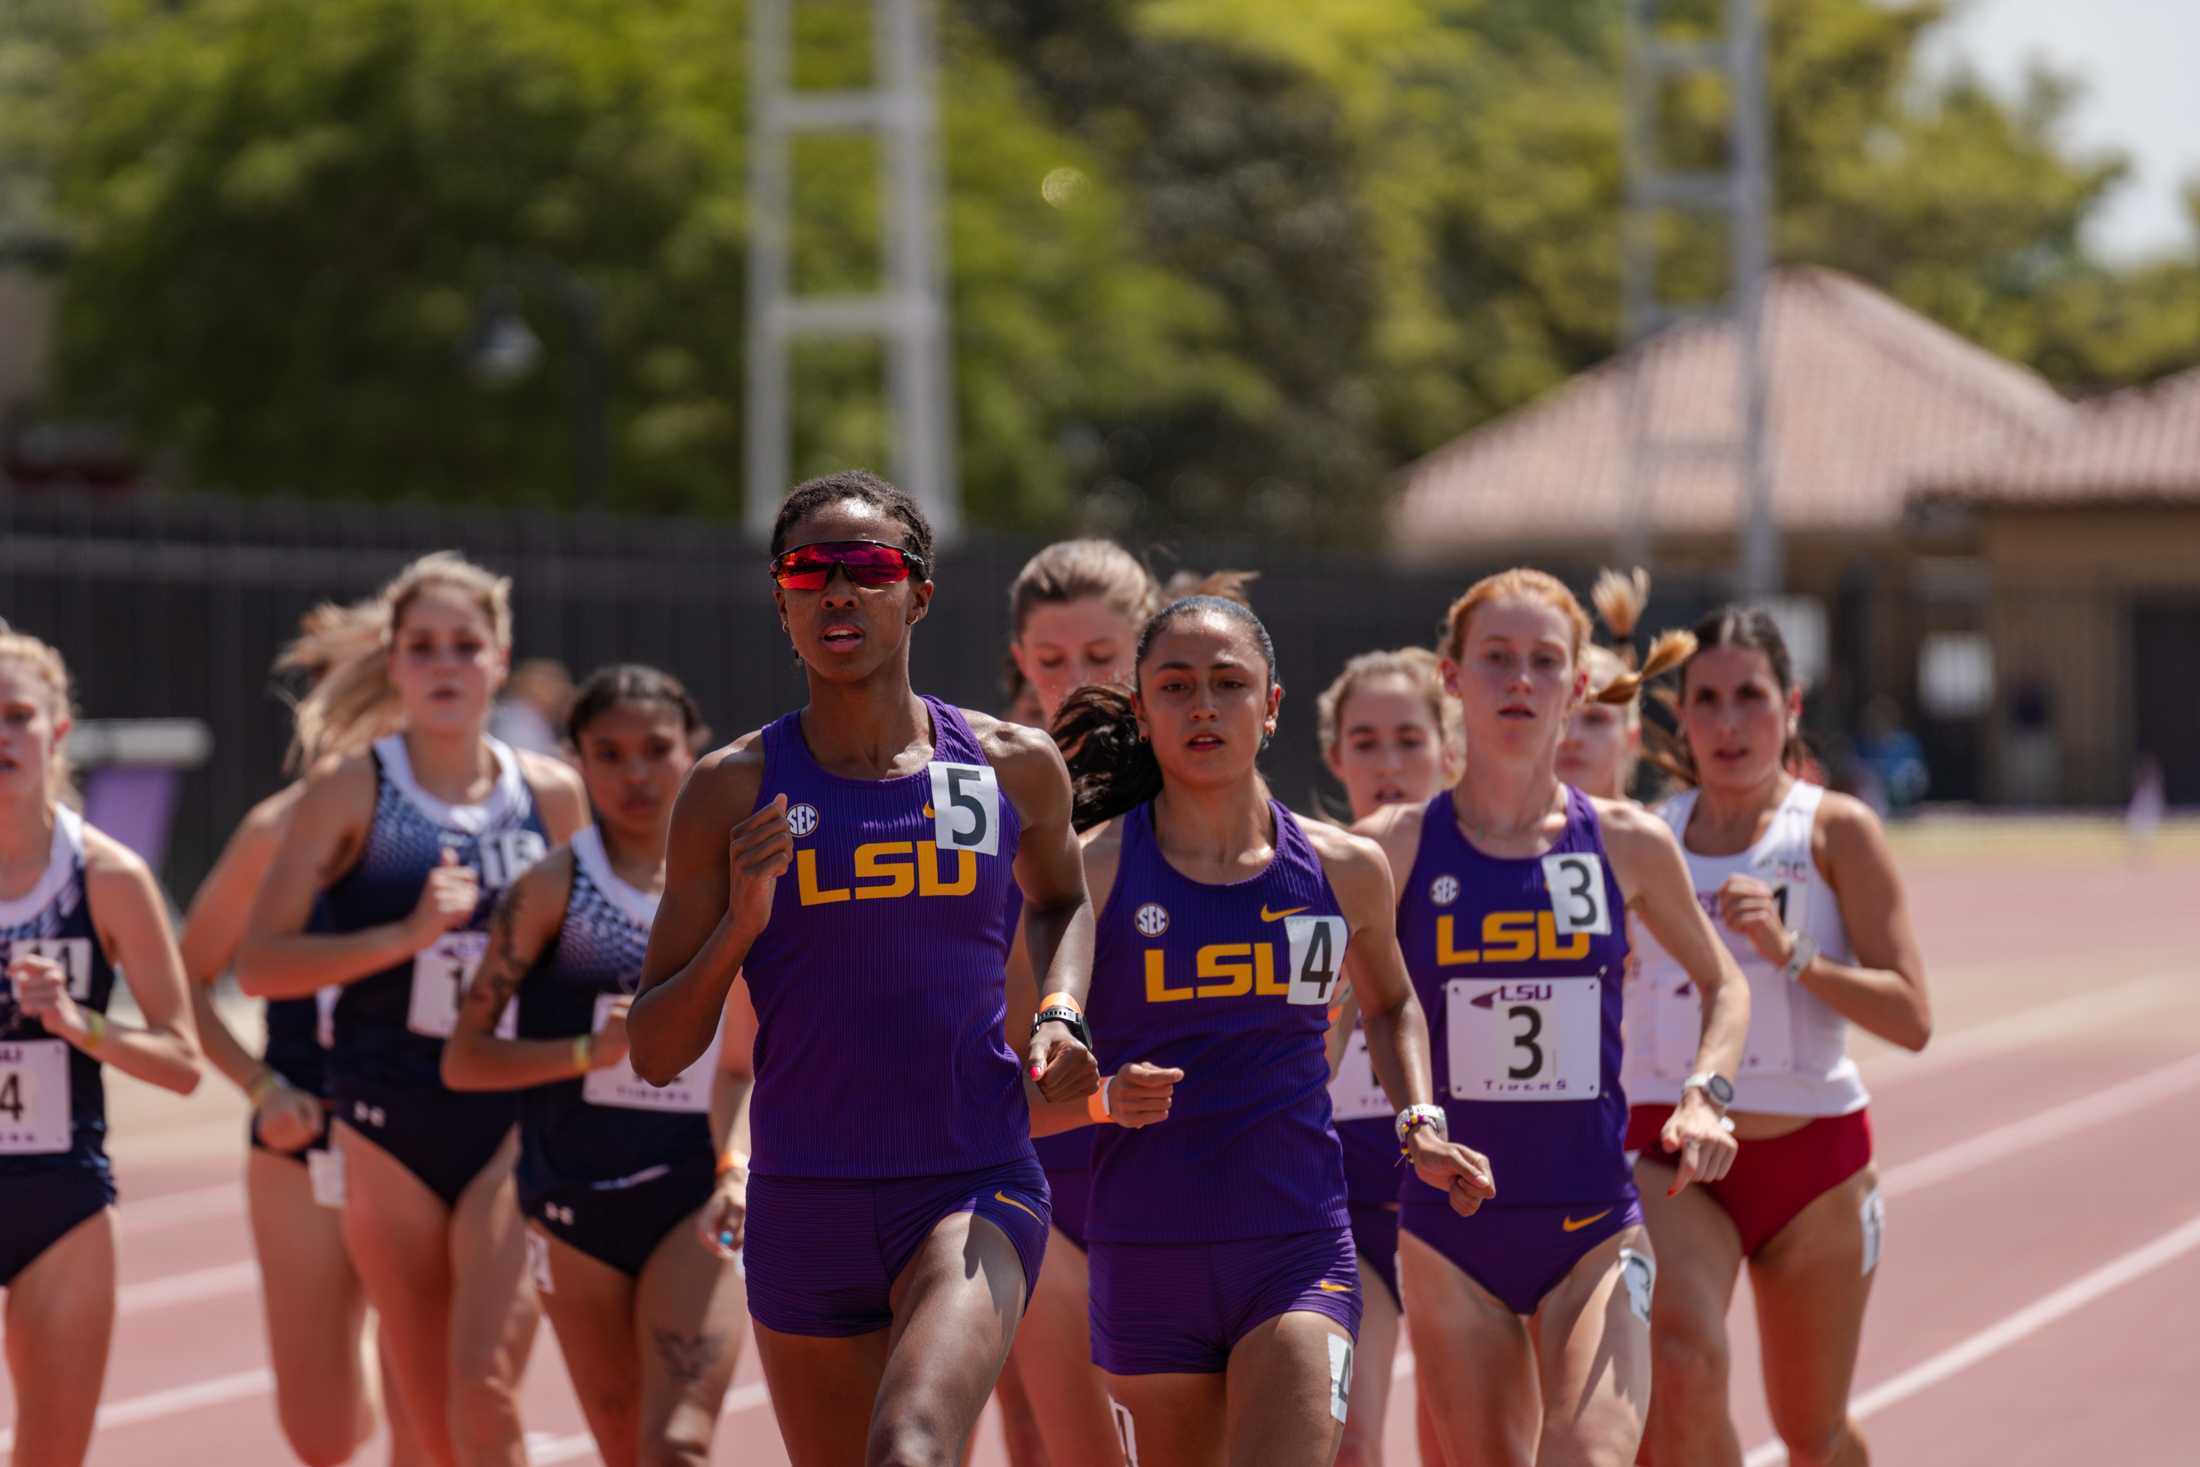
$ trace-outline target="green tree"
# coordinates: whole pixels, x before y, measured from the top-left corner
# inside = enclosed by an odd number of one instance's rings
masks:
[[[574,353],[550,283],[562,272],[597,291],[610,355],[618,498],[626,507],[727,513],[738,502],[745,229],[746,14],[735,0],[320,0],[206,0],[180,9],[133,0],[114,6],[107,40],[68,72],[64,103],[78,118],[56,165],[59,202],[77,242],[63,307],[64,379],[75,403],[111,413],[178,455],[195,482],[253,493],[562,501],[572,477],[565,386],[554,370],[492,393],[469,378],[467,348],[489,290],[515,288],[554,368]],[[1203,344],[1219,314],[1201,292],[1141,263],[1125,232],[1122,203],[1097,170],[1066,208],[1042,200],[1041,179],[1085,150],[1027,117],[998,65],[960,47],[947,107],[965,473],[976,504],[999,518],[1059,513],[1073,484],[1056,451],[1058,437],[1095,410],[1130,417],[1227,384],[1229,371]],[[830,355],[803,370],[835,391],[800,425],[798,463],[843,462],[877,446],[876,389]],[[870,209],[870,176],[827,172],[802,200],[798,274],[830,279]]]

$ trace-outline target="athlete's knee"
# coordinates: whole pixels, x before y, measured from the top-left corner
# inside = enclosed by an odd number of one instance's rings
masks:
[[[1829,1425],[1782,1434],[1791,1467],[1866,1467],[1869,1457],[1862,1438],[1855,1428],[1853,1421],[1845,1417]]]
[[[513,1383],[489,1372],[468,1371],[457,1374],[449,1388],[449,1429],[454,1442],[463,1449],[492,1448],[517,1437],[520,1425],[516,1390]]]
[[[293,1453],[305,1467],[343,1467],[372,1434],[371,1421],[363,1433],[356,1418],[346,1419],[342,1414],[303,1409],[283,1412],[282,1424],[285,1438]]]
[[[1662,1323],[1652,1334],[1652,1367],[1655,1389],[1676,1399],[1693,1400],[1712,1396],[1724,1402],[1730,1364],[1727,1342],[1723,1331],[1687,1327],[1665,1328]]]
[[[706,1467],[710,1459],[711,1440],[707,1429],[677,1428],[643,1441],[638,1460],[640,1467]]]
[[[944,1434],[929,1422],[906,1421],[879,1425],[873,1431],[866,1455],[866,1467],[953,1467],[957,1460],[956,1444],[946,1440]]]

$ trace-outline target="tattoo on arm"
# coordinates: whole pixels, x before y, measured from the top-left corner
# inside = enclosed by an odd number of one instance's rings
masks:
[[[466,995],[466,1005],[483,1009],[485,1019],[493,1025],[518,988],[537,954],[522,952],[519,923],[525,902],[524,882],[506,888],[493,909],[489,944]]]
[[[683,1387],[693,1386],[701,1382],[724,1355],[723,1336],[706,1331],[690,1335],[667,1329],[652,1328],[652,1336],[659,1358],[671,1380]]]

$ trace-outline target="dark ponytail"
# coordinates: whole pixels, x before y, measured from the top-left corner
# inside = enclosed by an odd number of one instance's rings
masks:
[[[656,668],[632,663],[606,665],[591,673],[577,689],[567,712],[566,738],[577,750],[590,723],[613,707],[626,703],[655,703],[669,708],[678,713],[690,752],[698,752],[708,741],[710,732],[694,699],[676,678]]]
[[[1073,692],[1060,709],[1050,731],[1068,766],[1073,788],[1073,827],[1082,834],[1155,798],[1163,790],[1163,774],[1149,742],[1141,735],[1131,695],[1118,688],[1090,685]]]
[[[1692,631],[1694,647],[1680,665],[1678,702],[1685,703],[1689,665],[1700,652],[1724,647],[1763,653],[1779,692],[1784,699],[1797,684],[1791,654],[1776,620],[1763,608],[1728,605],[1704,617]],[[1693,788],[1700,783],[1694,753],[1677,728],[1669,743],[1652,751],[1653,761],[1678,780]],[[1791,775],[1805,776],[1815,760],[1799,729],[1784,735],[1780,766]]]

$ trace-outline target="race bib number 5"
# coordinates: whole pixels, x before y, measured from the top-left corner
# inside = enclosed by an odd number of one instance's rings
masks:
[[[712,1076],[717,1064],[723,1027],[702,1055],[665,1087],[655,1087],[640,1078],[626,1058],[613,1065],[591,1071],[583,1082],[583,1100],[590,1105],[677,1113],[707,1113],[710,1106]],[[595,1030],[600,1031],[617,996],[604,993],[597,998],[594,1016]]]
[[[447,932],[415,957],[407,1023],[408,1031],[425,1038],[448,1038],[454,1029],[459,1006],[487,948],[487,932]],[[507,1004],[494,1033],[508,1040],[516,1035],[517,1001]]]
[[[50,1039],[0,1043],[0,1155],[62,1154],[70,1149],[72,1137],[67,1048],[65,1041]]]
[[[928,766],[936,846],[940,852],[965,851],[986,855],[999,854],[1000,795],[996,772],[991,766],[934,762]]]
[[[1596,1098],[1600,1092],[1602,999],[1600,979],[1587,977],[1539,980],[1454,980],[1447,984],[1447,1034],[1451,1096],[1459,1099],[1511,1102],[1571,1101]]]

